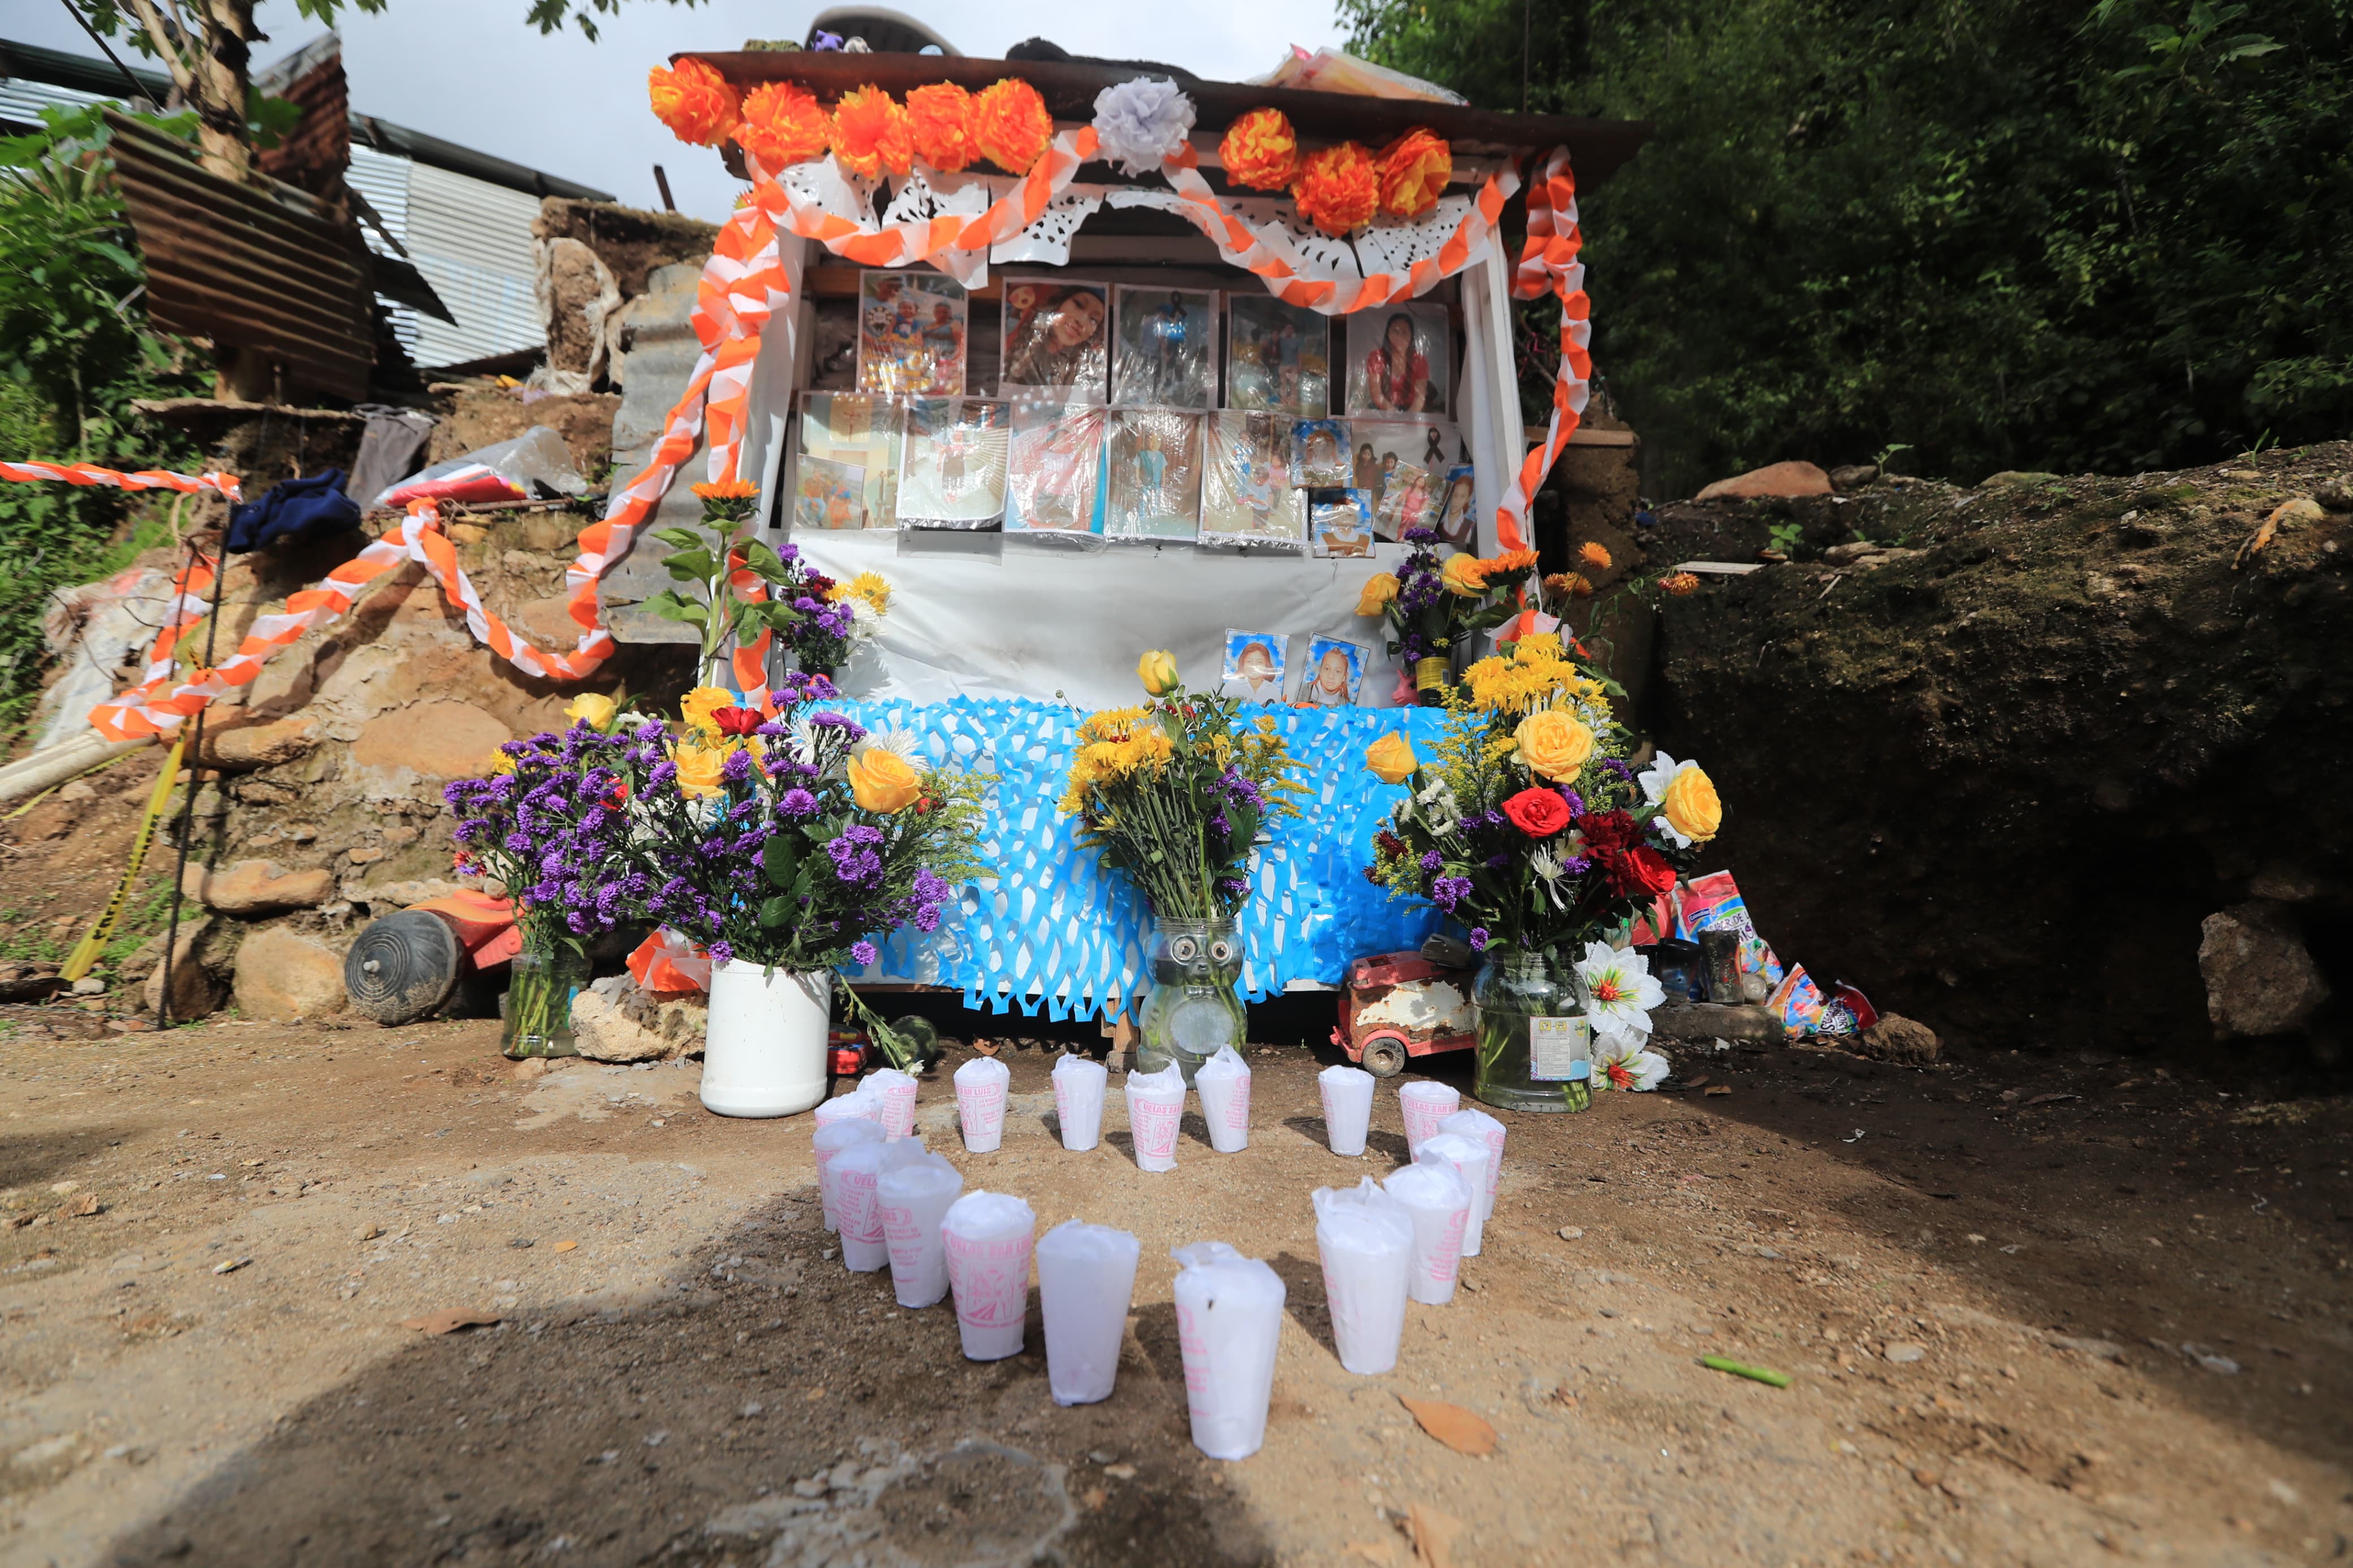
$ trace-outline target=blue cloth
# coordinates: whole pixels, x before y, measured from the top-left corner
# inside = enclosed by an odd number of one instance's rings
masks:
[[[341,468],[329,468],[318,474],[280,482],[257,500],[232,507],[225,549],[229,552],[246,552],[277,542],[322,529],[353,529],[361,525],[361,509],[343,490],[344,473]]]
[[[967,1006],[1085,1020],[1148,988],[1149,910],[1141,896],[1075,841],[1075,821],[1059,813],[1083,710],[1033,700],[959,699],[946,703],[849,702],[836,705],[867,728],[909,730],[931,760],[997,774],[978,856],[997,875],[965,889],[961,917],[952,910],[929,936],[906,928],[882,943],[881,962],[865,973],[963,989]],[[1441,921],[1430,906],[1397,900],[1365,878],[1374,836],[1402,793],[1364,769],[1366,749],[1382,734],[1402,730],[1424,757],[1443,736],[1445,714],[1433,709],[1266,709],[1301,768],[1293,776],[1309,793],[1293,797],[1302,815],[1272,818],[1252,870],[1253,892],[1239,918],[1247,956],[1240,990],[1259,1002],[1302,980],[1337,985],[1354,956],[1417,946]]]

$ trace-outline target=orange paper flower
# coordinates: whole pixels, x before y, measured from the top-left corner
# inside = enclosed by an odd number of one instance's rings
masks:
[[[656,66],[649,72],[649,96],[654,113],[681,142],[713,147],[724,141],[736,127],[743,112],[735,91],[713,67],[691,58],[681,60],[674,69]]]
[[[1379,202],[1381,211],[1400,217],[1417,217],[1433,208],[1453,173],[1450,144],[1426,129],[1416,127],[1391,143],[1380,155]]]
[[[974,100],[969,122],[972,143],[982,155],[1010,174],[1024,174],[1046,152],[1052,133],[1052,121],[1040,94],[1030,83],[1016,79],[1003,79],[985,89]]]
[[[911,169],[913,153],[912,123],[907,110],[886,92],[871,85],[854,89],[840,99],[834,110],[832,147],[843,169],[862,178],[874,178],[884,171],[904,175]]]
[[[764,84],[751,91],[743,106],[743,122],[735,131],[735,141],[773,172],[818,157],[826,151],[832,135],[832,121],[812,94],[797,83],[779,81]]]
[[[923,163],[943,173],[962,172],[978,154],[970,127],[973,97],[965,89],[955,83],[940,82],[912,89],[907,95],[906,106],[911,123],[913,152]]]
[[[1236,185],[1255,190],[1283,190],[1289,188],[1299,175],[1299,152],[1296,135],[1286,116],[1278,109],[1268,107],[1251,110],[1233,121],[1220,142],[1219,154],[1228,181]]]
[[[1363,226],[1375,215],[1379,200],[1379,169],[1371,153],[1359,143],[1349,142],[1317,151],[1305,158],[1293,191],[1299,214],[1324,234],[1342,237]]]

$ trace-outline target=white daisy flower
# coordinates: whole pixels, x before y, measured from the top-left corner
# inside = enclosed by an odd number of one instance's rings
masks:
[[[1640,1043],[1620,1037],[1596,1037],[1592,1080],[1595,1087],[1645,1092],[1655,1089],[1668,1074],[1671,1065],[1663,1056],[1642,1048]]]
[[[866,736],[852,748],[852,754],[861,756],[870,751],[878,749],[886,750],[911,763],[922,762],[920,740],[912,731],[894,726],[866,732]]]
[[[850,639],[856,642],[863,642],[871,639],[879,633],[884,618],[862,595],[851,595],[843,601],[850,606],[851,613]]]
[[[1677,777],[1684,772],[1699,768],[1697,762],[1687,760],[1680,762],[1662,751],[1656,753],[1653,764],[1637,775],[1647,801],[1651,806],[1659,804]],[[1652,819],[1651,826],[1680,847],[1688,847],[1697,841],[1677,830],[1664,814],[1661,813]]]
[[[1637,1049],[1647,1041],[1651,1029],[1649,1011],[1665,1002],[1665,992],[1660,982],[1649,974],[1647,959],[1630,950],[1618,951],[1598,941],[1587,943],[1586,957],[1575,964],[1588,996],[1588,1014],[1597,1035],[1631,1040]]]

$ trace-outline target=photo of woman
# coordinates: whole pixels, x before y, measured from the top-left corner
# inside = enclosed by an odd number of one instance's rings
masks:
[[[1447,411],[1451,331],[1444,306],[1414,305],[1361,312],[1350,318],[1347,411],[1352,414],[1440,415]]]
[[[1272,299],[1236,295],[1228,302],[1227,405],[1233,409],[1279,411],[1312,418],[1326,416],[1332,401],[1329,320],[1308,309]]]
[[[1035,396],[1050,391],[1068,402],[1099,405],[1106,400],[1109,360],[1109,308],[1104,285],[1014,280],[1006,285],[1001,330],[1001,386],[1005,396]]]
[[[1282,700],[1288,637],[1281,635],[1227,630],[1221,694],[1253,702],[1273,704]]]
[[[1449,470],[1437,528],[1442,541],[1462,549],[1474,549],[1476,526],[1472,471],[1471,466],[1458,466]]]

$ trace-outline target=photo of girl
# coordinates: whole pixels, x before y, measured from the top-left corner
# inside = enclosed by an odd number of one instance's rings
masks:
[[[1297,552],[1305,542],[1305,495],[1289,484],[1290,420],[1271,414],[1225,410],[1207,415],[1200,537],[1207,543],[1271,545]]]
[[[967,293],[955,279],[927,272],[901,272],[870,269],[860,274],[859,331],[857,342],[857,384],[860,391],[954,396],[965,391]]]
[[[1409,305],[1363,311],[1348,318],[1349,373],[1346,405],[1348,413],[1439,414],[1446,413],[1451,362],[1451,329],[1445,306]]]
[[[1221,694],[1257,703],[1275,704],[1282,701],[1288,637],[1283,635],[1227,630]]]
[[[1398,537],[1388,522],[1393,510],[1390,492],[1402,477],[1422,476],[1427,490],[1434,496],[1437,479],[1458,463],[1459,431],[1451,422],[1421,419],[1351,418],[1348,426],[1357,444],[1355,485],[1372,491],[1377,530],[1383,539]]]
[[[1109,420],[1108,454],[1109,473],[1104,531],[1108,536],[1155,540],[1190,540],[1199,532],[1201,416],[1179,409],[1113,409]]]
[[[856,509],[858,521],[820,523],[815,527],[894,528],[902,440],[899,405],[888,397],[865,394],[813,392],[803,395],[797,458],[803,471],[813,459],[852,469],[861,475],[861,505]],[[799,481],[794,480],[797,513]]]
[[[1217,296],[1214,292],[1122,286],[1114,291],[1116,331],[1112,370],[1112,400],[1113,404],[1205,409],[1210,406],[1216,384],[1215,364]]]
[[[1107,414],[1100,407],[1066,408],[1057,404],[1017,404],[1013,411],[1005,528],[1007,531],[1100,532],[1103,509],[1103,451]]]
[[[1009,425],[1007,404],[991,400],[944,397],[910,399],[906,405],[898,510],[901,528],[987,528],[1000,522],[1005,506]]]
[[[1353,476],[1349,456],[1349,430],[1345,421],[1326,418],[1298,421],[1294,424],[1291,464],[1293,485],[1303,488],[1344,488],[1350,485]]]
[[[1349,708],[1356,703],[1368,653],[1366,647],[1341,639],[1319,637],[1311,640],[1304,679],[1294,705],[1302,707]]]
[[[1036,397],[1050,392],[1072,404],[1100,404],[1105,402],[1109,358],[1109,308],[1105,285],[1020,280],[1007,281],[1001,320],[1001,385],[1005,395]]]
[[[1331,331],[1328,320],[1314,310],[1265,297],[1234,295],[1228,300],[1227,406],[1237,409],[1275,411],[1305,417],[1324,417],[1331,411]]]
[[[1316,492],[1309,505],[1313,554],[1317,557],[1364,557],[1372,554],[1373,526],[1368,491],[1347,489]]]
[[[1472,470],[1470,466],[1458,466],[1448,470],[1439,515],[1438,529],[1441,541],[1465,550],[1475,548],[1476,525]]]

